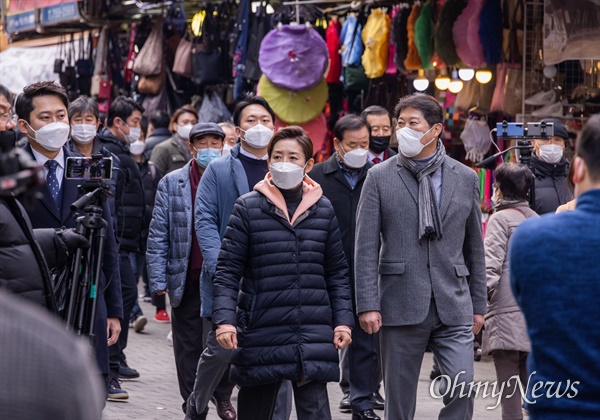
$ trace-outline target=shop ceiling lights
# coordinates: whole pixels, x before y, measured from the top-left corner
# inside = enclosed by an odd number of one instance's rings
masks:
[[[475,74],[475,70],[468,68],[462,68],[458,70],[458,75],[460,79],[464,81],[468,81],[472,80]]]
[[[413,80],[413,84],[414,88],[418,91],[425,91],[429,86],[429,81],[424,75],[424,70],[419,68],[418,73],[418,77]]]
[[[478,82],[482,84],[486,84],[490,82],[492,78],[492,72],[489,70],[485,69],[483,70],[479,70],[475,73],[475,77]]]
[[[458,72],[455,70],[453,70],[452,75],[452,79],[450,83],[449,84],[448,89],[451,93],[455,94],[459,92],[463,89],[463,83],[458,77]]]
[[[446,75],[439,75],[435,80],[435,85],[438,90],[444,90],[448,89],[448,87],[451,81],[450,77]]]

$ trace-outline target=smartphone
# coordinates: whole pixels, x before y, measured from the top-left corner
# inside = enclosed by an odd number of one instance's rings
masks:
[[[527,125],[527,137],[548,138],[554,136],[554,122],[546,122],[544,128],[542,128],[542,122],[528,122]]]
[[[112,178],[112,167],[113,159],[110,157],[95,158],[97,157],[67,157],[66,161],[65,178],[70,179],[105,180],[108,180]]]

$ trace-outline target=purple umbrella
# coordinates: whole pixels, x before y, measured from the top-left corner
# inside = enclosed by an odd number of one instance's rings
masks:
[[[304,90],[314,86],[322,80],[327,69],[328,63],[328,52],[326,44],[317,31],[310,27],[302,25],[283,25],[269,32],[264,38],[261,44],[259,54],[259,65],[265,76],[275,85],[284,88],[295,91]]]

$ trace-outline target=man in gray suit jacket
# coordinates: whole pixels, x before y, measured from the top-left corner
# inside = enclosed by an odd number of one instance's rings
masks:
[[[398,119],[397,132],[400,154],[372,168],[367,175],[359,204],[356,233],[355,264],[357,310],[361,326],[368,334],[381,330],[381,344],[386,400],[385,419],[411,419],[415,416],[417,387],[421,363],[427,344],[431,347],[443,373],[452,379],[447,394],[442,386],[444,406],[439,415],[444,419],[471,419],[473,407],[473,396],[460,397],[460,392],[451,392],[454,385],[473,380],[473,336],[482,328],[486,305],[486,278],[479,203],[479,181],[474,171],[447,156],[441,140],[445,111],[433,97],[422,94],[414,94],[401,99],[396,108]]]

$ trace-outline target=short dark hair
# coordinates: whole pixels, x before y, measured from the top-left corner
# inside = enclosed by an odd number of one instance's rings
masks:
[[[20,119],[30,122],[30,115],[34,108],[33,101],[34,98],[42,96],[56,96],[62,101],[66,109],[68,109],[69,103],[68,97],[64,88],[53,81],[44,81],[30,84],[25,87],[22,92],[17,98],[15,106],[16,113]]]
[[[526,165],[518,163],[502,163],[497,167],[495,172],[496,182],[504,198],[508,200],[517,200],[521,201],[528,200],[530,190],[533,184],[533,175],[531,171]]]
[[[233,115],[233,123],[239,127],[241,115],[242,111],[247,107],[251,105],[259,105],[265,108],[272,118],[274,123],[275,119],[275,113],[268,103],[263,97],[255,95],[252,93],[247,93],[242,100],[237,103],[234,110]]]
[[[118,96],[111,105],[106,119],[106,123],[107,127],[112,127],[114,122],[114,118],[120,118],[124,121],[133,114],[136,110],[143,114],[144,108],[139,104],[132,99],[124,96]]]
[[[171,132],[173,132],[173,126],[176,122],[180,116],[186,113],[189,113],[195,116],[196,120],[198,120],[198,112],[195,107],[192,107],[194,106],[187,104],[189,105],[184,105],[176,110],[171,117],[168,127]]]
[[[359,130],[363,128],[367,128],[369,134],[371,131],[370,127],[366,120],[354,114],[348,114],[338,120],[334,126],[333,131],[334,135],[338,140],[343,141],[343,136],[346,131],[354,131]]]
[[[153,125],[154,128],[169,128],[170,118],[168,113],[162,110],[158,110],[153,112],[152,112],[148,118],[148,123]]]
[[[268,156],[271,156],[274,148],[275,144],[281,140],[292,139],[297,141],[300,145],[304,153],[306,160],[307,161],[312,158],[314,153],[313,144],[311,139],[304,129],[298,126],[288,126],[277,131],[273,136],[268,144],[267,151]]]
[[[391,125],[392,121],[392,117],[388,110],[381,106],[377,105],[372,105],[363,110],[359,117],[363,118],[366,122],[369,115],[384,115],[388,116]]]
[[[597,114],[590,117],[586,124],[584,125],[577,138],[576,143],[576,156],[580,157],[586,164],[590,179],[595,182],[600,181],[600,115]]]
[[[5,97],[5,98],[10,105],[12,106],[14,97],[13,96],[12,92],[6,87],[4,85],[0,84],[0,95]]]
[[[91,113],[99,120],[99,109],[96,101],[92,98],[85,96],[81,96],[76,99],[69,105],[68,112],[69,120],[75,116],[84,114],[88,112]]]
[[[410,95],[405,96],[400,99],[395,108],[395,116],[398,117],[402,111],[407,108],[413,108],[419,110],[423,115],[430,127],[438,123],[443,124],[445,120],[445,110],[435,98],[429,95],[421,93],[415,93]]]

